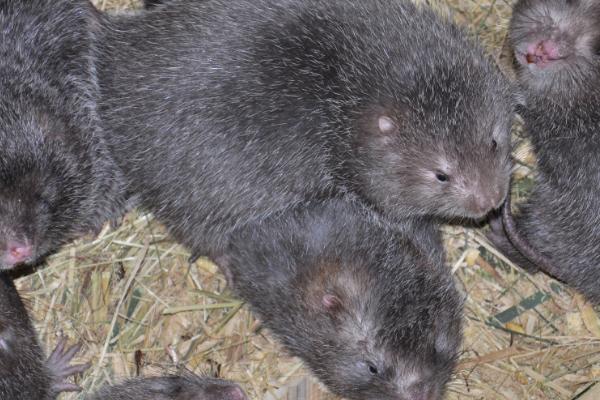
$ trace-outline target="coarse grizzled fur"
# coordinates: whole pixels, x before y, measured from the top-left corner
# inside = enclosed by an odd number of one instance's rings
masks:
[[[110,155],[99,127],[96,103],[99,92],[96,70],[97,51],[97,38],[102,25],[98,22],[101,16],[87,0],[32,0],[28,1],[0,1],[0,269],[12,268],[17,262],[10,258],[11,246],[27,250],[28,256],[18,260],[27,263],[36,263],[68,241],[90,231],[97,231],[104,221],[116,215],[122,207],[120,174]]]
[[[421,253],[411,240],[381,224],[371,211],[346,201],[334,200],[306,209],[292,210],[259,223],[250,224],[231,235],[231,242],[217,262],[225,271],[234,290],[259,316],[264,324],[285,346],[292,355],[300,357],[331,391],[347,399],[407,399],[442,399],[445,385],[451,377],[461,342],[462,300],[455,286],[449,269]]]
[[[156,7],[164,3],[163,2],[162,0],[144,0],[143,2],[144,8],[149,9]]]
[[[102,387],[98,392],[86,399],[91,400],[214,400],[247,400],[246,396],[239,386],[231,382],[219,379],[198,376],[189,373],[178,376],[171,376],[130,379],[118,385]]]
[[[309,205],[333,197],[356,198],[393,219],[398,226],[422,238],[423,248],[440,250],[437,219],[480,218],[503,201],[508,186],[510,142],[509,137],[513,104],[511,86],[478,46],[467,39],[463,31],[426,8],[416,8],[410,1],[308,0],[238,0],[184,1],[173,0],[150,12],[134,16],[113,17],[108,24],[99,74],[102,97],[100,110],[112,151],[127,178],[129,190],[196,254],[219,254],[231,230],[301,204]]]

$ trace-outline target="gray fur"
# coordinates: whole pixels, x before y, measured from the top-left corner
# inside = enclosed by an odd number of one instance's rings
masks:
[[[535,65],[520,65],[521,70],[527,68],[529,72],[521,71],[520,80],[525,91],[526,105],[521,111],[526,130],[532,141],[538,162],[535,188],[516,218],[516,226],[521,235],[547,262],[537,266],[526,260],[507,238],[498,223],[490,237],[496,245],[518,264],[530,270],[540,267],[547,273],[579,290],[591,301],[600,305],[600,212],[600,107],[600,57],[589,53],[588,40],[572,35],[568,43],[585,43],[586,56],[568,53],[567,58],[538,72]],[[531,37],[535,41],[545,38],[541,33],[552,36],[558,34],[552,29],[543,29],[545,25],[556,26],[556,21],[547,16],[553,16],[564,25],[569,26],[568,31],[598,38],[599,26],[581,30],[577,25],[587,26],[586,18],[593,15],[597,5],[591,7],[591,1],[570,2],[546,1],[521,1],[516,5],[511,28],[511,37],[515,37],[517,31],[526,43],[514,42],[515,48],[523,47]],[[533,19],[535,10],[545,9],[546,17]]]
[[[108,152],[98,121],[96,102],[99,92],[96,72],[97,38],[101,28],[100,16],[88,0],[32,0],[28,1],[0,1],[0,269],[13,268],[13,263],[7,261],[8,243],[15,242],[34,248],[26,263],[36,263],[68,241],[91,231],[97,231],[106,220],[118,215],[122,207],[120,174]]]
[[[246,394],[234,383],[218,379],[198,376],[188,373],[180,376],[172,376],[130,379],[118,385],[110,386],[105,386],[96,393],[86,398],[88,400],[211,400],[247,400]]]
[[[449,271],[443,264],[423,255],[411,241],[382,224],[372,212],[349,202],[338,200],[324,203],[307,210],[291,211],[263,222],[250,225],[234,233],[224,256],[217,259],[217,263],[226,271],[234,290],[259,316],[264,324],[285,346],[292,355],[300,357],[331,391],[345,398],[383,400],[441,399],[447,382],[451,376],[460,346],[462,302]]]
[[[308,0],[215,0],[198,2],[173,0],[155,10],[132,17],[114,17],[108,22],[100,74],[102,97],[99,108],[116,160],[126,175],[130,192],[140,195],[142,205],[156,215],[195,254],[218,254],[233,229],[296,206],[312,204],[333,197],[357,198],[395,221],[399,227],[422,237],[423,247],[441,253],[437,219],[480,218],[503,201],[508,184],[512,99],[509,84],[482,51],[461,30],[426,8],[418,9],[410,1]],[[377,123],[384,115],[394,122],[392,131],[384,135]],[[439,169],[450,175],[450,181],[442,183],[435,176]]]
[[[163,4],[163,1],[161,0],[144,0],[143,2],[144,8],[149,9],[159,6]]]

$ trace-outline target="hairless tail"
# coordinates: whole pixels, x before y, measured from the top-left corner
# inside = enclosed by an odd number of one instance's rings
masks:
[[[509,191],[505,201],[502,212],[502,220],[505,232],[509,240],[515,248],[517,250],[527,259],[542,270],[547,274],[555,278],[556,278],[552,271],[556,271],[550,259],[541,253],[530,244],[526,237],[522,236],[519,232],[511,210],[511,195]]]

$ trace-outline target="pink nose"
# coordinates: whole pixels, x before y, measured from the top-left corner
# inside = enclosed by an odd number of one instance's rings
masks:
[[[10,265],[14,265],[22,263],[28,259],[33,253],[31,245],[15,242],[9,242],[6,253],[5,258],[6,263]]]
[[[474,211],[478,213],[484,214],[493,209],[496,203],[496,202],[489,198],[482,195],[476,195],[474,196],[473,207]]]
[[[473,212],[483,215],[497,208],[502,204],[505,197],[504,193],[497,189],[498,190],[489,190],[486,194],[479,191],[472,194],[470,198],[470,206]]]
[[[231,387],[226,390],[223,397],[224,400],[247,400],[247,397],[243,391],[238,387]]]

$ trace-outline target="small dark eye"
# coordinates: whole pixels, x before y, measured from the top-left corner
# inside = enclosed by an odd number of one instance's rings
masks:
[[[376,366],[369,362],[367,362],[367,366],[370,374],[375,375],[377,375],[379,372]]]
[[[496,150],[498,145],[496,140],[493,139],[492,142],[492,150],[494,151]]]
[[[441,182],[447,182],[449,180],[449,176],[448,175],[441,172],[437,172],[436,174],[436,178]]]

